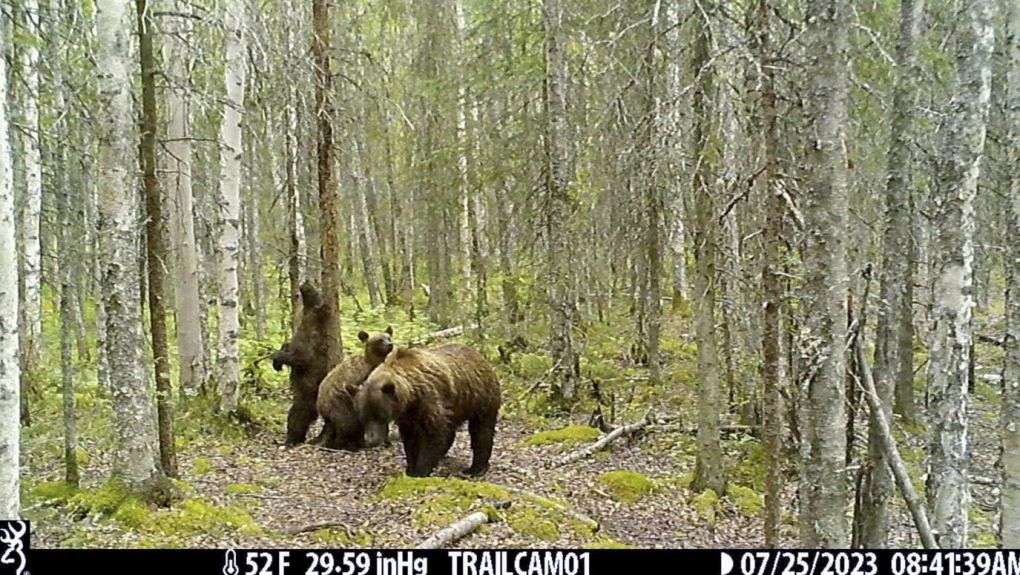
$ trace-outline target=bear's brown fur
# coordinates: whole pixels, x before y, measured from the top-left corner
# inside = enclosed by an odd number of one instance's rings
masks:
[[[354,396],[369,374],[382,362],[393,349],[392,337],[393,331],[391,325],[384,332],[371,335],[361,330],[358,335],[359,339],[365,346],[363,355],[350,356],[330,371],[319,388],[317,410],[324,420],[322,433],[320,437],[322,446],[329,448],[355,451],[365,446],[364,437],[364,428],[354,407]]]
[[[304,442],[309,428],[318,416],[316,402],[321,382],[333,367],[328,355],[328,338],[337,336],[325,332],[334,311],[333,307],[323,300],[318,291],[309,282],[304,282],[300,288],[302,303],[300,322],[292,338],[271,355],[272,365],[279,372],[285,365],[290,367],[290,385],[293,396],[292,405],[288,413],[286,444],[293,446]]]
[[[355,397],[356,407],[366,430],[365,439],[369,447],[381,444],[388,433],[388,422],[396,421],[405,451],[407,476],[424,477],[430,475],[452,446],[457,429],[467,421],[473,454],[472,464],[465,472],[471,476],[481,476],[488,470],[493,444],[496,423],[501,403],[501,388],[495,371],[486,358],[473,348],[460,344],[453,343],[431,348],[402,348],[391,353],[382,364],[372,371]]]

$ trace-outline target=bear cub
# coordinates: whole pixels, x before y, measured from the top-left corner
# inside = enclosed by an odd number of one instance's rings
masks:
[[[320,386],[317,402],[317,410],[324,420],[323,431],[317,442],[326,448],[356,451],[365,447],[365,429],[355,409],[354,402],[355,393],[372,371],[383,362],[393,349],[392,337],[393,331],[389,325],[384,332],[370,335],[364,331],[359,331],[358,338],[364,345],[364,354],[355,356],[350,356],[330,371]]]

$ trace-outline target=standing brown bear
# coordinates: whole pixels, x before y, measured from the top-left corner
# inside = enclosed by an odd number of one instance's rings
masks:
[[[407,476],[428,477],[452,446],[457,429],[467,421],[473,454],[472,465],[465,471],[468,476],[480,476],[488,471],[498,413],[501,405],[501,388],[495,371],[487,359],[471,347],[453,343],[429,349],[415,348],[395,350],[368,377],[355,397],[357,410],[366,429],[365,440],[368,447],[382,444],[388,434],[388,425],[392,420],[397,423],[405,451]]]
[[[365,446],[364,436],[365,432],[354,405],[354,396],[358,389],[374,369],[381,364],[393,349],[392,337],[393,331],[389,325],[384,332],[371,335],[364,331],[358,332],[358,338],[365,346],[363,355],[348,357],[333,369],[322,382],[318,393],[317,410],[324,420],[323,431],[319,438],[323,447],[355,451]]]
[[[328,338],[337,336],[325,332],[334,311],[332,306],[323,301],[318,291],[307,281],[300,286],[302,305],[301,318],[293,337],[270,356],[275,370],[280,371],[284,365],[290,366],[290,385],[293,396],[292,405],[288,413],[286,445],[293,446],[304,442],[309,428],[318,416],[316,404],[320,384],[334,366],[330,360],[328,352]]]

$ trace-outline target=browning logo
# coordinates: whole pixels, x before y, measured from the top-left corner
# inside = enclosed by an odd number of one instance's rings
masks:
[[[26,560],[25,551],[29,541],[29,523],[24,521],[0,521],[0,542],[6,547],[0,559],[0,565],[12,566],[14,575],[30,575],[26,570]],[[4,568],[0,568],[0,572],[5,573],[12,572]]]

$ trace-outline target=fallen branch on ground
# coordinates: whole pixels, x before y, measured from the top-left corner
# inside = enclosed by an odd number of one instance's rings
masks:
[[[321,529],[336,527],[344,527],[349,533],[352,529],[348,523],[340,521],[327,521],[323,522],[315,523],[289,529],[283,531],[281,532],[287,535],[294,535],[307,532],[317,531]]]
[[[666,425],[650,425],[646,431],[650,433],[674,433],[676,432],[690,434],[697,434],[698,430],[698,425],[671,424]],[[718,430],[722,433],[745,433],[750,434],[756,432],[761,426],[744,425],[740,424],[734,424],[730,425],[720,425]]]
[[[921,501],[914,489],[899,452],[884,411],[882,407],[860,338],[854,340],[854,350],[865,387],[865,396],[870,408],[871,416],[875,418],[882,441],[882,447],[887,457],[887,461],[911,514],[925,549],[937,549],[938,547]]]
[[[471,533],[480,527],[480,526],[489,522],[489,518],[488,514],[482,511],[476,511],[460,519],[441,529],[416,547],[414,549],[438,549],[455,541]],[[496,505],[496,508],[501,509],[509,507],[510,502],[503,502]]]
[[[590,517],[572,508],[532,492],[519,488],[511,487],[501,484],[500,487],[511,493],[535,499],[541,500],[543,505],[549,505],[561,512],[568,515],[584,524],[591,529],[593,533],[598,532],[601,528],[599,523]]]
[[[647,415],[634,423],[625,425],[615,429],[598,440],[594,443],[583,448],[566,454],[550,463],[549,467],[559,467],[586,458],[603,449],[620,437],[625,435],[629,435],[649,425],[653,419]]]
[[[408,346],[418,346],[427,344],[435,340],[448,338],[462,335],[466,329],[473,329],[477,326],[474,324],[467,326],[458,326],[445,329],[425,334],[411,340]]]
[[[986,335],[982,334],[975,334],[976,339],[981,342],[991,344],[995,346],[1001,347],[1005,346],[1005,338],[1001,339]]]

